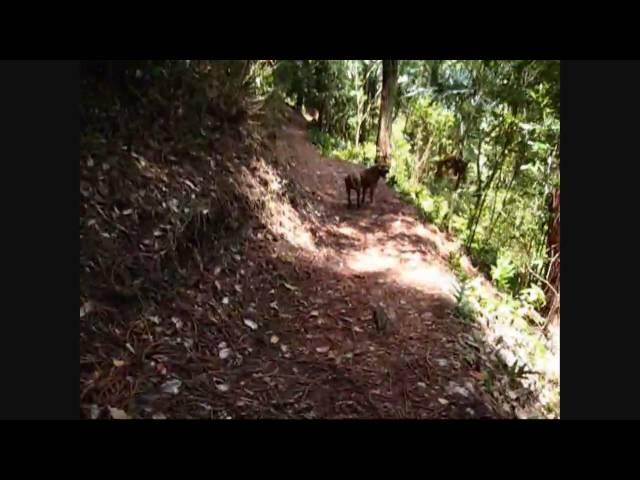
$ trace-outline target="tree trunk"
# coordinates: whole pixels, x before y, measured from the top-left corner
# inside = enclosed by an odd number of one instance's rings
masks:
[[[357,60],[351,64],[352,68],[353,75],[354,81],[354,89],[356,93],[356,118],[355,139],[354,144],[357,149],[359,145],[360,129],[362,121],[362,110],[364,102],[364,96],[365,94],[360,84],[359,77],[358,65]]]
[[[373,104],[373,100],[371,100],[367,97],[364,102],[362,118],[360,123],[359,132],[359,143],[363,144],[368,140],[369,134],[370,128],[369,128],[372,109],[371,108]]]
[[[495,227],[499,220],[500,216],[495,217],[496,210],[497,196],[499,189],[500,188],[496,187],[496,193],[494,198],[494,202],[491,215],[489,224],[489,228],[487,236],[487,241],[490,240]],[[515,179],[515,175],[514,175],[507,186],[505,191],[505,195],[502,202],[503,208],[507,203],[510,198],[511,188]]]
[[[319,109],[318,124],[319,129],[324,132],[328,131],[329,123],[328,114],[327,101],[325,97],[321,102]]]
[[[560,191],[559,186],[550,196],[548,200],[548,209],[550,216],[550,221],[547,238],[547,245],[549,256],[551,260],[549,266],[547,277],[547,282],[554,288],[546,287],[547,304],[548,308],[547,317],[550,323],[554,323],[559,322],[560,311],[560,301],[559,297],[560,291]]]
[[[428,171],[429,160],[431,156],[431,149],[434,136],[432,135],[429,139],[427,145],[420,156],[415,168],[412,173],[410,182],[414,185],[418,185],[421,181],[423,177],[425,172]]]
[[[369,129],[368,126],[368,117],[365,115],[363,118],[360,129],[359,136],[359,143],[366,143],[368,136]]]
[[[389,165],[389,158],[391,150],[390,144],[392,128],[392,119],[398,76],[398,60],[383,60],[383,81],[380,110],[376,157],[377,162],[387,165]]]
[[[482,185],[483,187],[480,162],[480,158],[484,139],[484,137],[480,136],[478,144],[478,150],[476,158],[477,180],[477,185],[475,203],[472,213],[468,221],[467,230],[469,233],[465,242],[465,247],[470,248],[475,235],[475,227],[476,215],[479,209],[482,198]]]
[[[489,240],[490,242],[492,235],[495,224],[494,223],[498,196],[499,190],[500,189],[496,188],[492,205],[489,223],[489,227],[486,238],[488,242]]]
[[[472,228],[466,244],[469,249],[472,245],[485,203],[492,183],[497,173],[501,172],[503,166],[505,161],[505,153],[507,145],[507,140],[505,143],[501,151],[499,164],[495,166],[486,182],[482,185],[481,179],[478,187],[477,198],[474,211],[476,213],[471,217],[472,223],[468,224]],[[479,166],[479,154],[478,156],[478,168]]]

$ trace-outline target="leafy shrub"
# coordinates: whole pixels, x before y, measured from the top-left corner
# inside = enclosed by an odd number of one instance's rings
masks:
[[[519,295],[521,300],[535,308],[536,310],[540,310],[545,304],[546,300],[544,292],[538,285],[533,285],[529,287],[522,290]]]
[[[496,263],[491,270],[491,276],[494,283],[500,290],[507,292],[513,290],[515,282],[517,281],[517,269],[511,258],[507,255],[499,255]]]
[[[321,151],[323,156],[330,156],[334,150],[340,148],[340,144],[341,142],[330,135],[316,128],[312,128],[309,132],[309,137],[312,143],[318,147]]]

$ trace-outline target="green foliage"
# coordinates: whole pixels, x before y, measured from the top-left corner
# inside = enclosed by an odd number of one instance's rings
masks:
[[[309,137],[312,143],[318,147],[324,156],[331,156],[334,152],[339,150],[345,144],[331,135],[321,130],[316,128],[312,128],[309,132]]]
[[[515,265],[509,256],[505,255],[499,255],[496,263],[491,270],[491,277],[497,287],[503,291],[512,291],[516,280],[517,270]]]
[[[476,312],[468,297],[469,285],[469,279],[465,276],[461,276],[461,278],[455,289],[454,294],[455,301],[454,314],[460,319],[471,322],[475,320]]]
[[[499,288],[516,295],[520,292],[539,309],[540,299],[534,292],[529,271],[543,272],[547,261],[546,244],[546,197],[559,182],[559,61],[458,61],[454,60],[400,61],[398,88],[392,133],[392,161],[388,182],[418,208],[423,218],[465,241],[473,263],[490,276]],[[324,154],[367,165],[374,160],[381,84],[381,62],[358,60],[340,61],[277,61],[271,76],[273,86],[292,102],[301,99],[308,107],[325,108],[321,131],[313,130],[310,135]],[[460,152],[467,163],[466,177],[457,191],[453,193],[454,178],[446,176],[440,179],[434,178],[435,164],[447,155]]]
[[[432,157],[439,157],[454,150],[455,118],[453,112],[435,103],[431,97],[427,96],[419,99],[408,107],[406,127],[405,126],[404,133],[409,142],[414,146],[415,150],[421,154],[429,147]]]
[[[498,257],[498,249],[492,245],[483,244],[479,244],[475,243],[471,248],[471,252],[473,257],[481,271],[489,273],[492,267],[496,264]]]
[[[520,299],[533,307],[539,311],[546,303],[546,298],[543,290],[539,286],[535,285],[531,285],[530,287],[523,289],[520,293]]]
[[[330,156],[336,157],[338,158],[367,166],[371,165],[375,161],[376,148],[375,144],[369,142],[365,143],[362,143],[357,146],[353,143],[349,143],[342,148],[338,148],[330,152]]]
[[[322,60],[295,60],[293,61],[279,61],[273,73],[274,87],[283,93],[291,103],[301,106],[317,108],[321,113],[322,130],[343,140],[353,138],[356,126],[354,117],[355,103],[355,96],[357,92],[363,92],[364,84],[354,91],[353,82],[350,62]]]
[[[453,271],[458,273],[462,271],[461,268],[461,252],[457,250],[453,250],[449,252],[448,259],[449,266],[451,267]]]

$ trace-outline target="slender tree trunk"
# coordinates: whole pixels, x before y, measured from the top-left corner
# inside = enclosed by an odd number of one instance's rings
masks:
[[[432,135],[429,140],[428,143],[418,161],[412,173],[411,183],[415,185],[419,184],[424,174],[428,169],[429,159],[431,155],[431,149],[434,136]]]
[[[496,188],[496,192],[492,209],[491,218],[489,224],[489,229],[487,239],[490,240],[495,227],[499,220],[499,216],[497,217],[495,216],[497,203],[497,195],[498,191]],[[513,175],[507,186],[504,197],[502,203],[503,206],[507,204],[507,202],[510,198],[511,188],[513,184],[515,179],[515,175]]]
[[[547,238],[547,247],[549,252],[550,262],[547,278],[547,281],[554,289],[547,287],[546,291],[548,310],[547,317],[550,323],[559,322],[559,317],[560,301],[559,297],[560,287],[560,190],[559,187],[553,192],[552,192],[548,201],[548,209],[550,216],[550,223]]]
[[[367,98],[365,98],[364,102],[362,118],[359,127],[359,143],[365,143],[368,137],[370,120],[369,119],[371,112],[371,107],[374,101]]]
[[[481,153],[484,137],[481,135],[478,145],[478,150],[476,158],[476,166],[477,170],[476,174],[477,178],[477,182],[476,197],[473,212],[468,222],[467,229],[468,232],[472,232],[467,237],[465,244],[467,248],[471,247],[475,233],[475,223],[476,215],[479,209],[482,198],[482,178],[480,160]]]
[[[352,69],[354,80],[354,87],[356,94],[356,118],[355,139],[354,143],[356,148],[359,146],[359,142],[360,130],[362,119],[362,111],[363,103],[362,98],[364,94],[361,90],[359,78],[359,71],[357,61],[352,64]]]
[[[390,143],[392,130],[392,119],[398,75],[398,60],[383,60],[383,82],[381,98],[380,112],[377,142],[376,161],[389,166],[389,160],[391,149]]]
[[[365,143],[367,138],[368,130],[368,121],[367,116],[364,116],[362,122],[359,135],[359,142],[361,143]]]
[[[497,200],[499,191],[496,187],[496,191],[494,193],[494,197],[491,209],[491,211],[489,223],[489,229],[487,235],[488,242],[491,238],[494,227],[494,222],[497,203]]]
[[[496,174],[502,167],[504,160],[502,160],[498,168],[494,170],[484,186],[485,193],[481,195],[481,200],[479,204],[478,209],[476,213],[470,240],[468,246],[470,247],[474,239],[479,222],[481,217],[482,211],[485,205],[489,190]]]
[[[356,122],[355,137],[355,144],[356,148],[359,146],[362,121],[362,103],[358,97],[357,102]]]
[[[471,233],[467,242],[466,245],[469,249],[473,242],[480,219],[482,211],[488,195],[488,191],[497,173],[501,171],[505,161],[505,153],[507,145],[506,140],[505,143],[500,154],[501,158],[499,164],[494,168],[489,177],[484,184],[479,183],[478,199],[476,201],[476,206],[474,215],[472,217],[473,220]],[[479,155],[478,157],[478,166],[479,164]]]

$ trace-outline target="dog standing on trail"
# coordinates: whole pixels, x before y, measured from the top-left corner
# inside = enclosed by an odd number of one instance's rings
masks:
[[[357,198],[356,199],[356,206],[359,208],[361,204],[364,204],[365,196],[368,189],[370,196],[370,203],[373,203],[374,192],[380,178],[385,178],[388,173],[389,169],[388,165],[377,164],[359,173],[351,173],[345,176],[344,180],[348,199],[348,206],[351,207],[351,190],[355,190]]]

